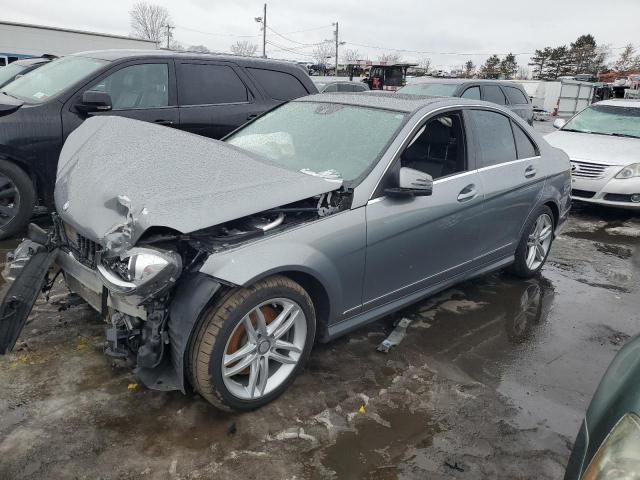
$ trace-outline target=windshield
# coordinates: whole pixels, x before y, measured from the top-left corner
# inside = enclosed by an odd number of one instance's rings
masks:
[[[5,84],[12,80],[15,76],[20,74],[24,69],[25,71],[26,66],[16,63],[12,63],[5,67],[0,68],[0,86]]]
[[[596,134],[620,136],[640,137],[640,108],[636,107],[629,107],[606,105],[594,105],[584,110],[571,119],[562,129],[564,131],[573,131]]]
[[[2,91],[21,100],[32,103],[41,103],[54,96],[108,63],[103,60],[77,56],[69,56],[49,63],[38,68],[29,74],[17,79],[6,86]]]
[[[419,83],[407,85],[398,90],[398,93],[403,93],[416,95],[435,96],[453,96],[459,86],[457,84],[435,83],[427,82],[429,83]]]
[[[399,112],[354,106],[315,102],[291,102],[265,115],[226,139],[230,144],[257,154],[287,168],[310,174],[353,181],[364,175],[378,160],[386,146],[405,119],[405,114]]]

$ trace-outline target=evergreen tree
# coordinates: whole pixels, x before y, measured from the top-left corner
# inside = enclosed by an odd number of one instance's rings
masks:
[[[516,74],[518,70],[518,66],[516,58],[513,53],[509,53],[500,63],[500,71],[504,79],[512,79]]]
[[[498,79],[500,76],[500,58],[495,54],[486,59],[485,64],[481,68],[481,77],[488,79]]]

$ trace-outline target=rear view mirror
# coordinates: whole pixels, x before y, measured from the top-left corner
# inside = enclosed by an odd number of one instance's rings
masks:
[[[78,110],[86,113],[98,111],[108,111],[112,109],[112,101],[110,96],[107,92],[93,91],[89,90],[84,92],[82,96],[82,100],[81,104],[75,106]]]
[[[563,127],[567,122],[566,120],[561,118],[557,118],[553,123],[553,127],[557,129],[559,129]]]
[[[385,194],[392,196],[428,196],[432,194],[433,184],[433,180],[431,176],[419,170],[407,167],[401,167],[399,174],[399,186],[396,188],[389,188],[385,189]]]

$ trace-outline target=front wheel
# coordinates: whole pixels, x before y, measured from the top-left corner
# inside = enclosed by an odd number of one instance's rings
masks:
[[[252,410],[268,403],[284,392],[304,366],[309,356],[315,336],[315,314],[313,304],[308,294],[300,285],[283,276],[273,276],[246,288],[235,289],[219,300],[201,320],[199,327],[191,340],[188,373],[193,387],[206,399],[215,406],[226,410]]]
[[[20,232],[28,223],[31,217],[33,211],[35,200],[35,192],[32,181],[26,173],[18,166],[8,161],[0,159],[0,239],[5,239]]]
[[[516,251],[514,264],[511,266],[510,271],[521,278],[531,278],[539,272],[546,261],[549,254],[553,238],[554,226],[553,213],[548,206],[543,206],[538,209],[525,226],[522,237]]]

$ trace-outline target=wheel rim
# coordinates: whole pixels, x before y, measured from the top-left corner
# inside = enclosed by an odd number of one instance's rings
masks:
[[[20,197],[19,192],[12,180],[3,174],[0,174],[0,226],[4,226],[10,223],[15,218],[18,213],[20,204]]]
[[[229,392],[238,398],[245,400],[257,400],[272,392],[285,382],[296,367],[305,347],[307,332],[306,317],[301,307],[293,300],[282,298],[274,298],[258,305],[248,312],[236,326],[226,342],[221,365],[222,379]]]
[[[551,218],[548,214],[544,213],[537,218],[533,229],[528,238],[526,264],[530,270],[536,270],[542,265],[545,260],[551,244],[553,228],[553,222]]]

